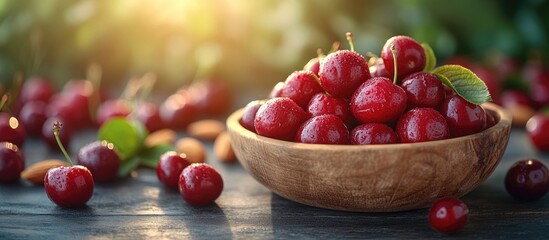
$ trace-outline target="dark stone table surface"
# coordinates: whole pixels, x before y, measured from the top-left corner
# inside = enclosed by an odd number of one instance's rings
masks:
[[[310,207],[287,200],[273,193],[256,181],[237,163],[231,164],[221,163],[212,155],[212,143],[206,143],[208,150],[208,162],[221,172],[225,185],[224,190],[214,205],[200,208],[191,207],[184,202],[178,192],[165,189],[157,180],[155,172],[151,169],[141,168],[130,177],[107,184],[96,184],[93,196],[84,209],[63,209],[49,201],[42,186],[35,186],[23,181],[10,185],[0,185],[0,239],[165,239],[310,239],[381,238],[432,239],[446,236],[431,229],[427,219],[428,209],[391,213],[358,213],[334,211]],[[476,189],[462,198],[470,208],[469,223],[463,230],[450,237],[468,239],[528,239],[549,238],[549,196],[530,203],[517,202],[506,193],[503,182],[507,170],[514,161],[529,158],[536,158],[549,165],[549,154],[536,152],[528,141],[525,131],[517,128],[512,130],[511,138],[503,158],[494,173]],[[27,159],[27,166],[34,162],[49,158],[61,158],[61,154],[47,150],[37,139],[29,139],[23,149]],[[80,147],[96,138],[95,131],[89,130],[77,134],[72,144],[71,152],[74,157]]]

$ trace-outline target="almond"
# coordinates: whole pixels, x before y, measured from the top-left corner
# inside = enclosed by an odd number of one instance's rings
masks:
[[[214,143],[214,153],[217,158],[223,162],[234,162],[236,159],[236,157],[232,147],[230,138],[228,133],[224,131],[217,137]]]
[[[21,173],[21,178],[26,180],[35,184],[43,184],[45,176],[48,170],[55,167],[64,166],[68,166],[67,162],[55,159],[47,159],[49,160],[44,160],[33,164],[28,167],[23,171]]]
[[[225,124],[219,120],[207,119],[206,120],[202,120],[191,123],[187,128],[187,132],[190,136],[207,141],[211,141],[215,140],[218,135],[225,130]]]
[[[176,138],[176,132],[170,129],[161,129],[156,131],[149,134],[146,138],[144,144],[147,147],[151,147],[157,145],[163,144],[168,145],[172,145],[174,142]]]
[[[176,148],[178,152],[184,153],[187,155],[187,159],[192,163],[202,163],[205,161],[206,157],[206,153],[204,145],[198,140],[194,138],[188,137],[187,137],[179,139],[176,143]]]

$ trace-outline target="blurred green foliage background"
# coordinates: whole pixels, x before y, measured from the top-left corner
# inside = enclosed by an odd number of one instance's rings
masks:
[[[353,33],[357,50],[363,54],[369,51],[378,54],[385,41],[393,35],[404,34],[430,44],[439,58],[443,60],[458,54],[480,59],[488,52],[499,51],[524,61],[533,53],[546,57],[549,52],[549,4],[542,0],[507,1],[487,0],[482,1],[468,0],[455,1],[411,0],[338,1],[322,0],[132,0],[20,0],[16,1],[0,0],[0,80],[3,85],[9,85],[15,73],[20,72],[25,76],[42,75],[51,78],[59,86],[70,79],[85,78],[86,68],[92,63],[98,63],[103,69],[104,85],[121,86],[131,77],[154,71],[158,77],[156,90],[172,92],[196,79],[217,76],[227,81],[235,88],[268,91],[277,81],[283,81],[293,71],[301,68],[311,58],[316,56],[316,49],[321,48],[327,53],[333,41],[341,41],[346,49],[345,33],[349,31]]]

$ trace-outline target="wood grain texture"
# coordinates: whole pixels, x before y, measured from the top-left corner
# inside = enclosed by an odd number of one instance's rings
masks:
[[[462,196],[477,187],[493,172],[501,158],[508,142],[511,126],[511,119],[509,114],[493,104],[489,104],[484,107],[498,119],[496,125],[482,132],[467,136],[445,140],[410,144],[396,144],[361,146],[343,145],[321,145],[296,143],[277,140],[260,136],[242,127],[238,122],[242,111],[237,111],[228,118],[227,123],[235,152],[238,158],[251,175],[268,188],[280,195],[297,202],[312,206],[336,210],[366,212],[387,212],[402,211],[427,207],[437,199],[444,196]]]

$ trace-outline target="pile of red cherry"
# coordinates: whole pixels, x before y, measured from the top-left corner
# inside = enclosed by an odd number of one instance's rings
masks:
[[[95,182],[109,182],[116,179],[122,160],[113,144],[106,141],[95,141],[86,145],[79,150],[77,157],[77,166],[73,164],[65,148],[69,146],[74,131],[87,127],[98,127],[113,117],[128,117],[134,111],[138,121],[150,132],[163,128],[182,130],[190,123],[202,116],[219,116],[225,114],[231,106],[232,94],[226,85],[215,79],[194,83],[187,87],[183,87],[171,95],[159,106],[141,100],[134,110],[129,99],[107,99],[105,92],[96,88],[90,80],[74,80],[67,83],[60,92],[56,93],[51,81],[45,78],[37,77],[25,81],[14,104],[14,116],[5,112],[0,112],[0,183],[13,183],[18,181],[25,166],[25,159],[21,151],[28,136],[39,136],[53,150],[62,150],[70,166],[63,166],[50,169],[44,179],[45,191],[50,200],[60,206],[70,208],[84,206],[92,196]],[[184,154],[180,155],[170,152],[159,157],[157,170],[159,181],[170,187],[179,185],[179,191],[185,201],[194,206],[200,206],[210,204],[222,193],[223,183],[221,176],[214,168],[207,164],[189,164]],[[7,102],[7,95],[3,95],[0,104],[1,110]]]
[[[337,50],[327,55],[311,59],[303,69],[292,73],[286,80],[275,85],[270,94],[268,100],[258,100],[250,102],[244,109],[240,122],[243,127],[260,135],[281,140],[315,144],[384,144],[426,142],[462,136],[479,132],[495,124],[495,118],[479,105],[472,103],[458,94],[450,87],[443,84],[439,76],[428,71],[429,54],[420,43],[407,36],[396,36],[389,39],[383,47],[380,58],[374,57],[368,61],[353,49],[353,45],[350,39],[351,50]],[[509,170],[505,179],[506,188],[510,195],[519,200],[527,201],[536,200],[545,195],[549,189],[549,171],[542,162],[535,160],[524,160],[516,163]],[[429,219],[432,227],[438,231],[446,233],[453,233],[463,228],[467,222],[469,208],[460,200],[453,197],[445,197],[436,202],[430,210]]]
[[[278,139],[305,143],[326,144],[380,144],[426,142],[477,133],[493,125],[494,117],[485,111],[481,106],[468,101],[445,86],[435,74],[424,71],[427,59],[424,47],[414,39],[406,36],[396,36],[389,39],[383,47],[380,58],[371,67],[363,56],[352,50],[338,50],[325,56],[312,59],[303,70],[294,72],[282,83],[276,85],[267,101],[255,101],[247,105],[240,121],[243,126],[260,135]]]

